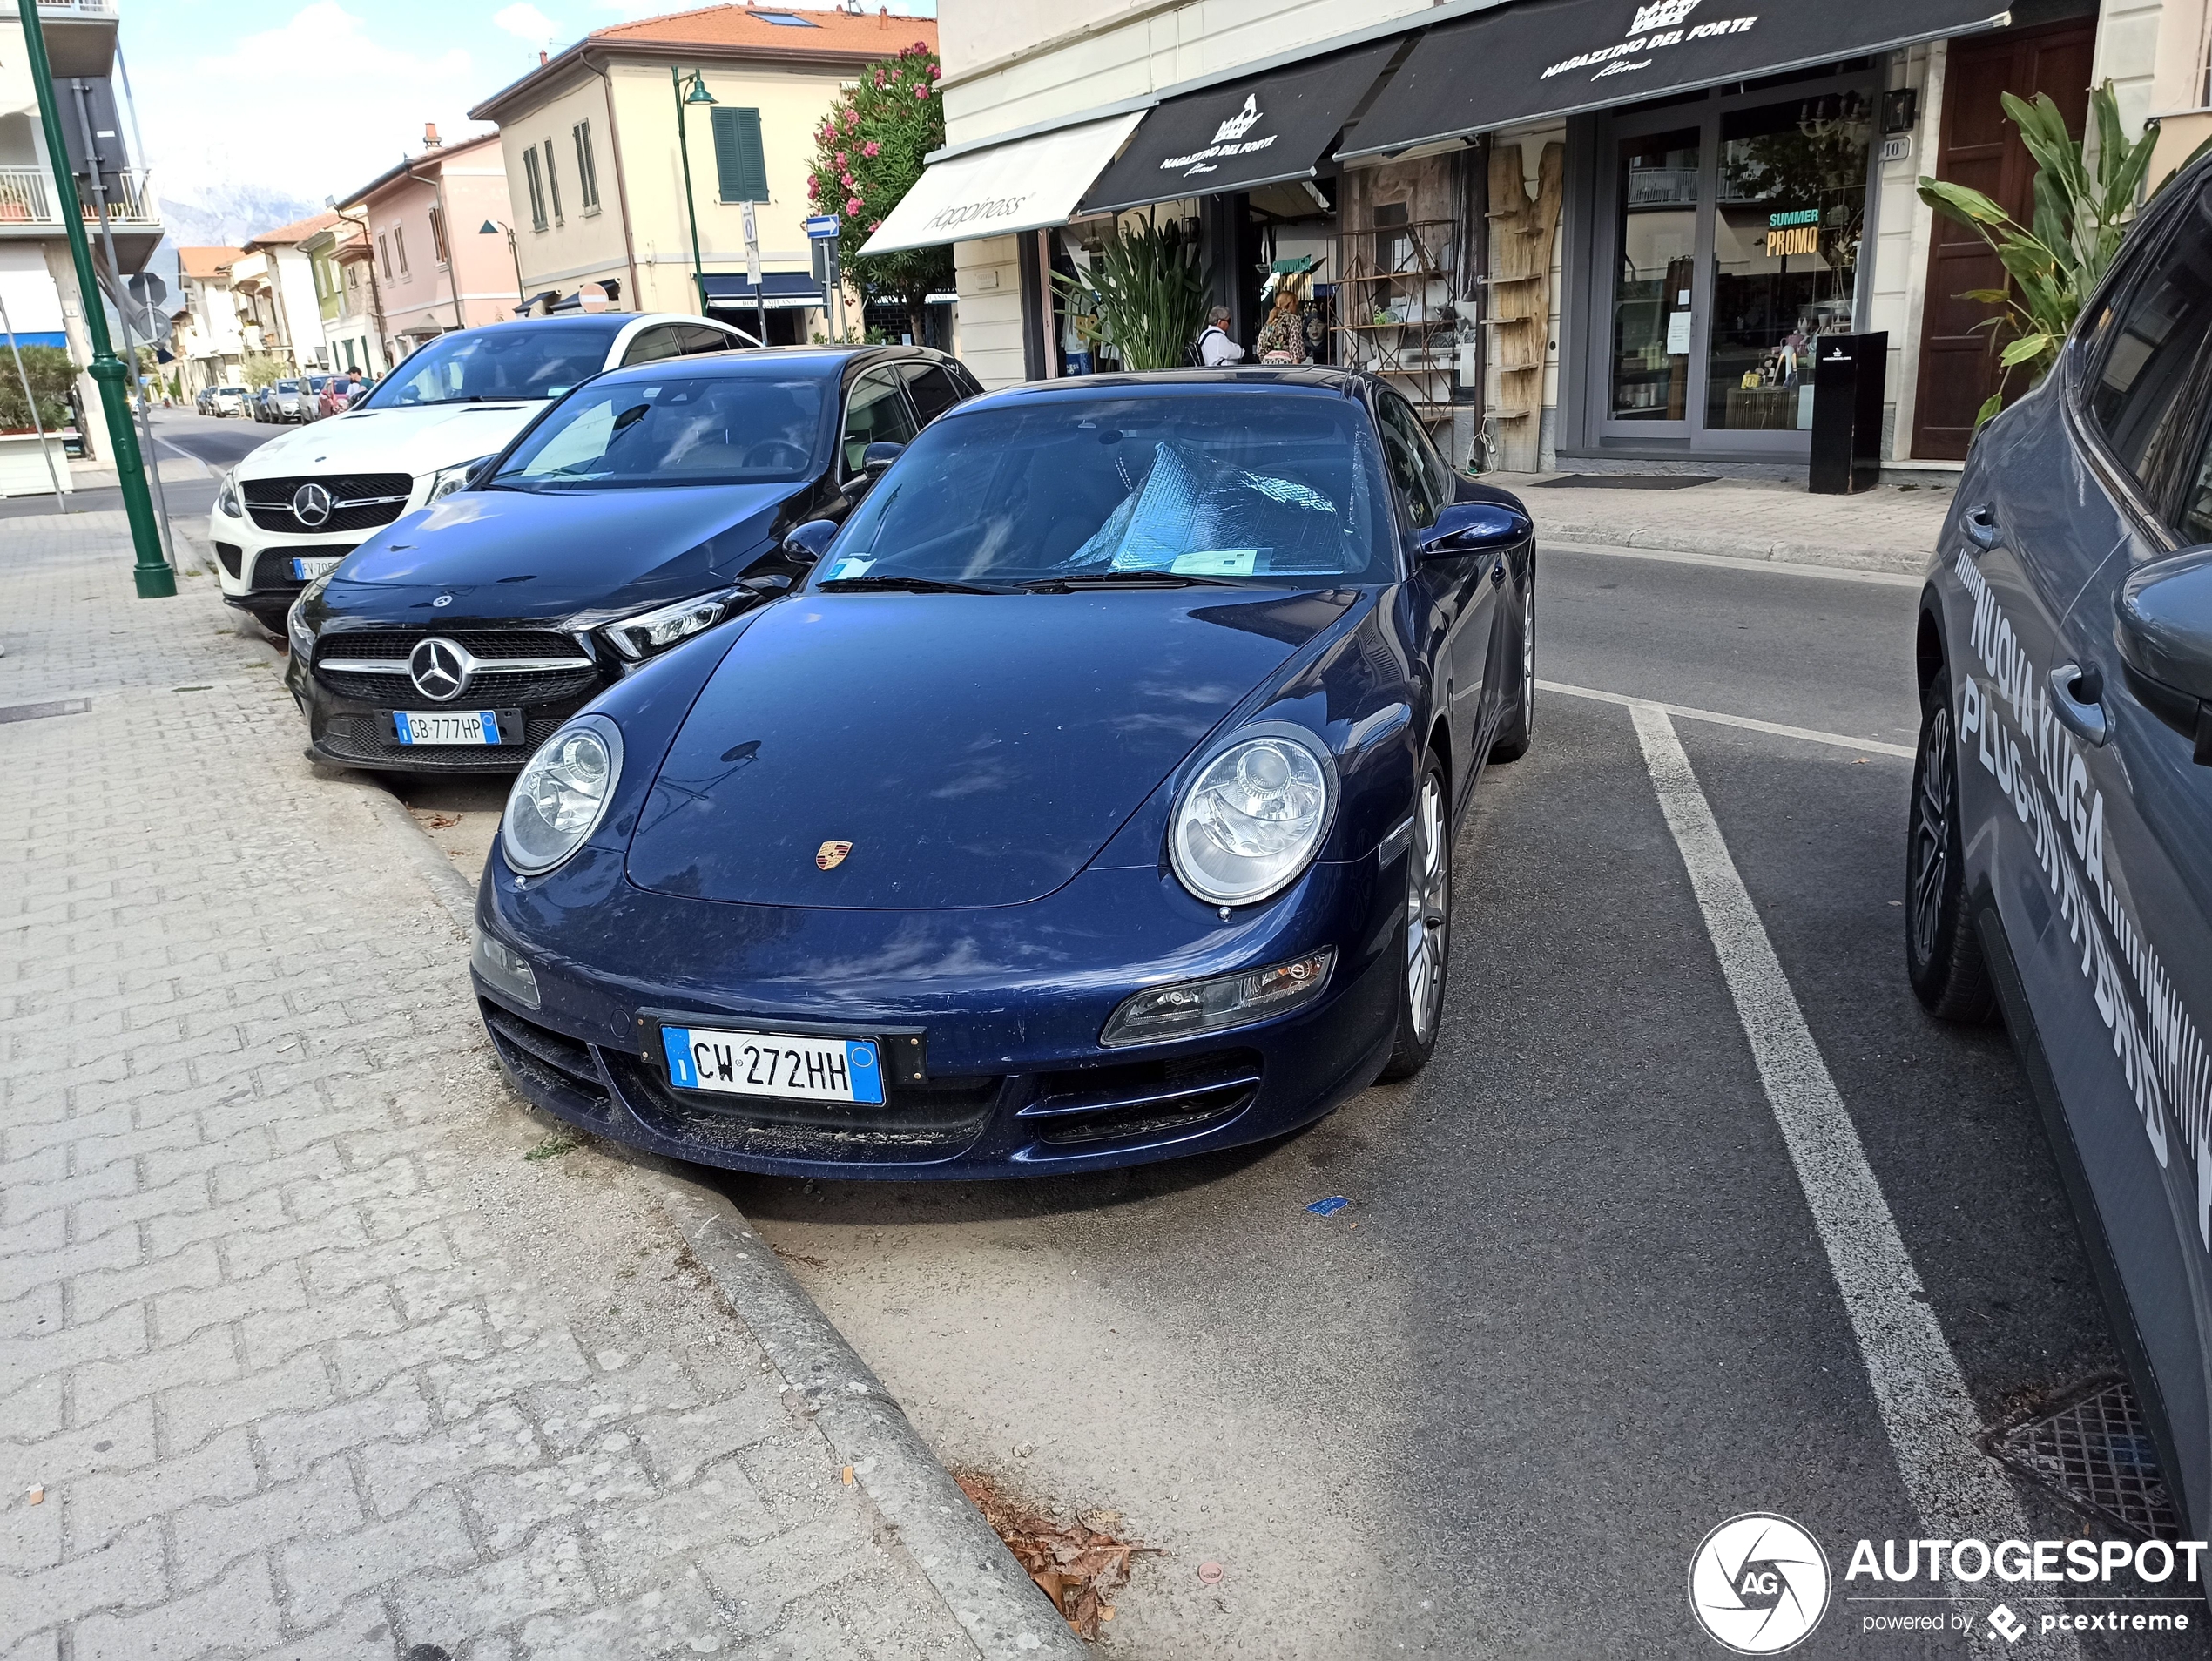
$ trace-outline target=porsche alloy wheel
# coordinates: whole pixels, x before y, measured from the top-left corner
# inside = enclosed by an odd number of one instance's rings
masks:
[[[1514,631],[1519,648],[1519,679],[1515,703],[1492,746],[1490,760],[1508,763],[1526,754],[1533,743],[1535,681],[1536,628],[1533,568],[1523,589],[1520,619]]]
[[[1908,822],[1906,936],[1908,976],[1921,1003],[1938,1018],[1961,1023],[1986,1022],[1993,1013],[1993,996],[1978,937],[1966,910],[1955,737],[1949,676],[1940,673],[1929,688],[1916,760]]]
[[[1433,1052],[1440,1024],[1448,961],[1451,904],[1451,852],[1444,778],[1433,759],[1424,773],[1415,808],[1407,854],[1407,893],[1404,928],[1404,969],[1396,1044],[1381,1076],[1387,1082],[1411,1077],[1426,1065]]]

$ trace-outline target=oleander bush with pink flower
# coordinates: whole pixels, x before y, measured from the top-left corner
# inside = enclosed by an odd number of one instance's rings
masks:
[[[925,157],[945,143],[938,57],[924,44],[920,42],[864,69],[851,89],[841,94],[814,134],[816,150],[809,167],[809,195],[813,212],[840,217],[840,260],[845,273],[871,301],[902,306],[907,312],[913,334],[920,340],[926,295],[954,286],[953,256],[948,246],[864,258],[857,252],[922,173]]]

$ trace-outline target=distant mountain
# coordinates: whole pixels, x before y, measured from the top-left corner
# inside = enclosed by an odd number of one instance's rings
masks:
[[[319,210],[311,202],[254,186],[180,186],[166,179],[161,183],[161,206],[171,240],[179,246],[239,246],[251,236],[308,217]]]

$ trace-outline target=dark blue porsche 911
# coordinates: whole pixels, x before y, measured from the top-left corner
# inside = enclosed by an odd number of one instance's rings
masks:
[[[576,1124],[682,1158],[765,1172],[902,1178],[1009,1175],[1114,1166],[1272,1138],[1322,1116],[1374,1080],[1418,1072],[1435,1047],[1451,938],[1453,835],[1483,763],[1529,745],[1534,685],[1534,531],[1519,503],[1448,468],[1409,406],[1379,381],[1333,371],[1258,371],[1081,378],[971,399],[921,432],[842,527],[799,526],[789,544],[819,558],[799,587],[624,679],[550,739],[517,779],[480,893],[474,980],[499,1059],[526,1097]]]

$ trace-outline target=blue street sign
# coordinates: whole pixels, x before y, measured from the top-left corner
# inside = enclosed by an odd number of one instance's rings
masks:
[[[840,219],[834,215],[819,215],[807,218],[804,222],[805,233],[811,239],[831,239],[839,236],[840,232]]]

